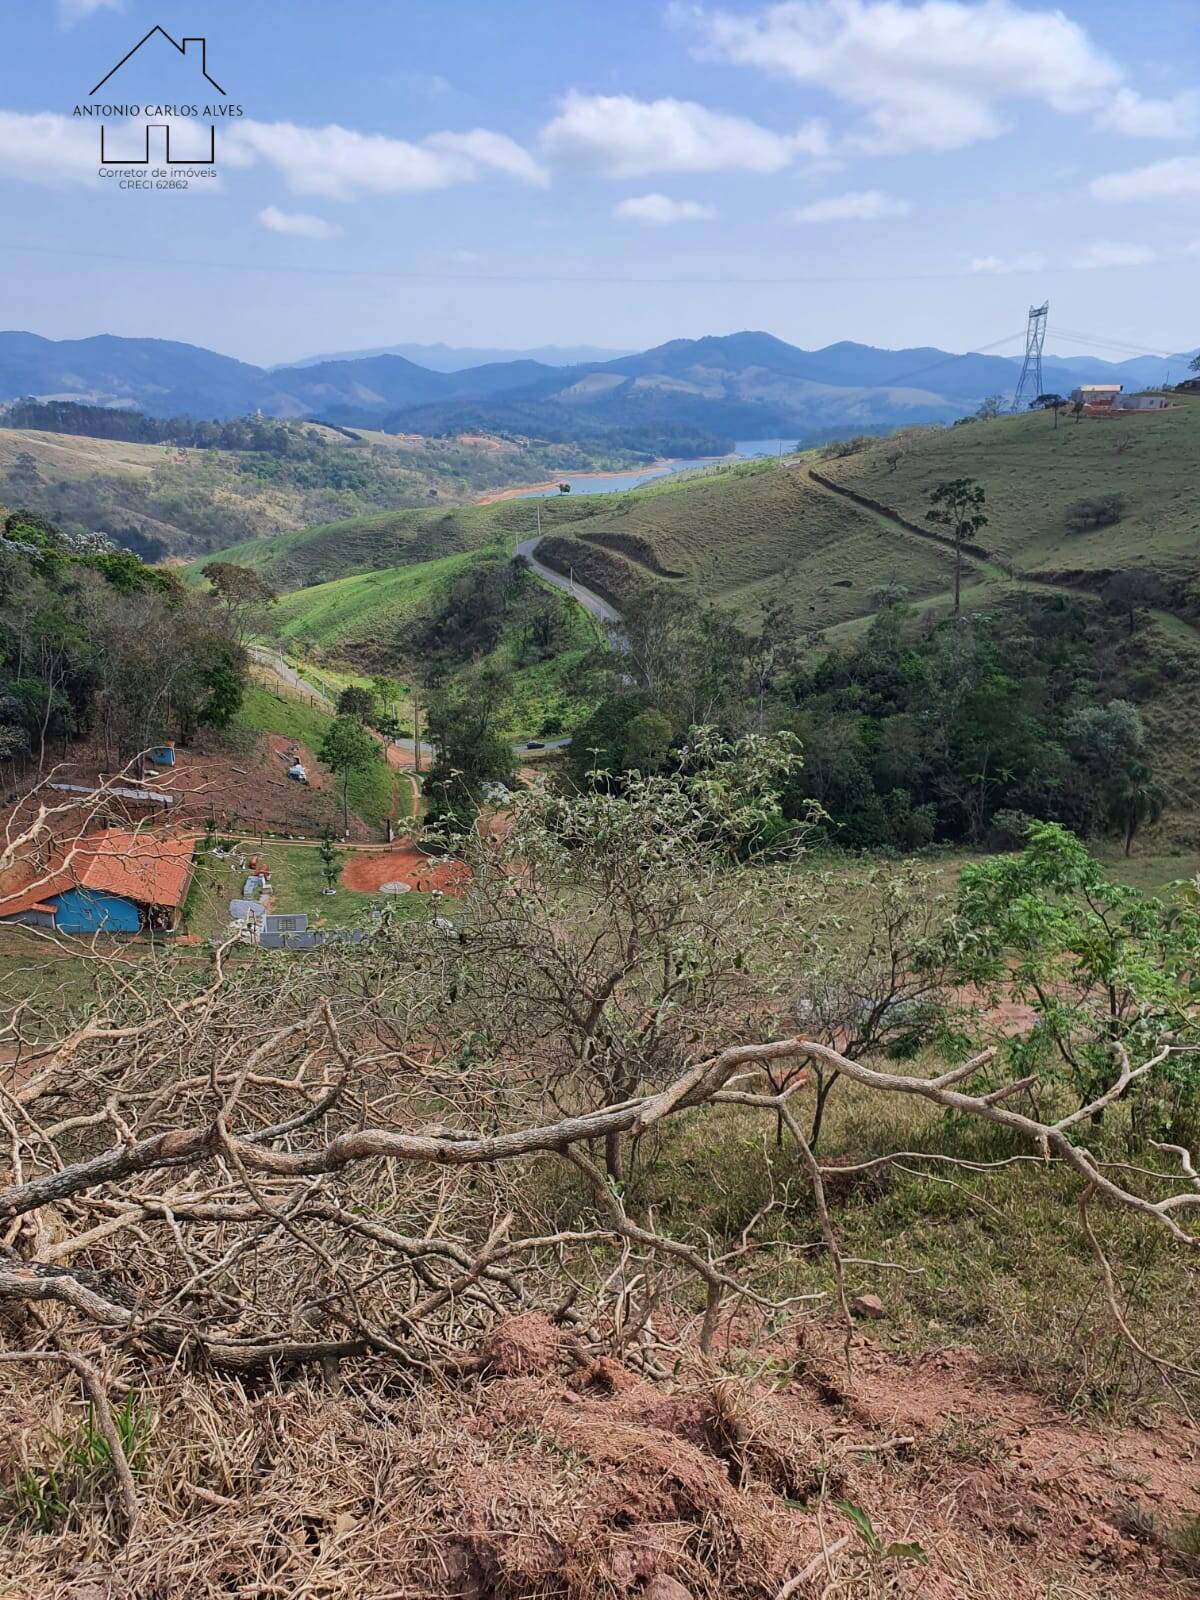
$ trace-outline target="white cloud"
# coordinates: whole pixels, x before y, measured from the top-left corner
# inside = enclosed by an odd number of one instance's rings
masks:
[[[317,240],[328,239],[340,235],[343,230],[318,216],[305,213],[288,213],[271,204],[259,212],[257,219],[264,228],[281,234]]]
[[[261,161],[277,169],[292,192],[342,200],[372,195],[427,191],[477,181],[492,172],[537,186],[548,183],[547,174],[528,152],[506,136],[486,129],[434,133],[418,144],[331,125],[322,128],[245,120],[217,131],[218,166],[224,168],[245,168]],[[44,183],[65,180],[89,183],[97,182],[99,126],[50,112],[26,113],[0,110],[0,175]],[[181,122],[180,126],[194,132],[194,124]]]
[[[629,220],[648,225],[670,225],[678,223],[713,220],[718,214],[713,206],[692,200],[676,200],[660,193],[651,193],[638,197],[630,197],[619,202],[613,209],[613,216],[622,220]]]
[[[489,169],[531,185],[544,186],[549,182],[546,172],[524,148],[505,135],[484,129],[476,129],[463,133],[443,132],[430,135],[424,141],[425,146],[464,163],[473,169]]]
[[[872,221],[910,215],[912,208],[909,202],[876,190],[848,192],[814,202],[785,212],[785,220],[806,224],[816,224],[849,221]]]
[[[453,264],[464,265],[476,264],[482,259],[479,253],[473,250],[465,248],[458,248],[449,252],[449,259]]]
[[[95,127],[52,112],[24,113],[0,110],[0,176],[42,183],[69,181],[96,184],[99,161],[99,130]]]
[[[1110,131],[1131,137],[1168,140],[1191,138],[1200,128],[1200,93],[1192,90],[1182,92],[1169,99],[1146,99],[1130,87],[1119,88],[1111,103],[1096,117],[1095,126],[1100,132]]]
[[[1139,168],[1103,175],[1093,180],[1089,188],[1093,196],[1102,200],[1120,201],[1200,197],[1200,156],[1180,156]]]
[[[435,190],[478,180],[490,170],[530,183],[545,184],[546,174],[526,151],[506,136],[482,129],[462,133],[436,133],[417,144],[380,135],[366,134],[334,124],[315,129],[285,122],[265,123],[248,120],[232,125],[224,134],[219,154],[224,162],[245,167],[260,159],[279,170],[291,192],[344,200],[361,196]]]
[[[851,143],[876,153],[960,148],[1005,131],[1004,108],[1010,102],[1034,100],[1064,114],[1099,110],[1121,88],[1124,76],[1116,64],[1092,43],[1084,29],[1057,10],[1030,10],[1002,0],[968,4],[963,0],[922,0],[916,5],[893,0],[779,0],[750,15],[697,5],[673,7],[675,21],[695,31],[699,53],[758,68],[822,89],[865,114],[865,124]]]
[[[1000,257],[993,255],[973,258],[968,265],[969,273],[985,275],[1006,275],[1042,271],[1045,267],[1046,261],[1044,256],[1034,251],[1013,257]]]
[[[742,117],[713,111],[694,102],[667,98],[646,102],[625,95],[589,96],[572,91],[563,99],[558,115],[541,130],[541,145],[548,159],[565,167],[617,178],[643,177],[653,173],[706,173],[722,171],[779,172],[799,155],[824,156],[828,151],[828,137],[822,124],[811,122],[790,135],[778,134]]]
[[[124,0],[57,0],[59,20],[65,26],[70,26],[101,9],[124,11]]]
[[[1070,263],[1077,267],[1096,269],[1144,266],[1156,261],[1156,253],[1150,246],[1132,243],[1095,242],[1080,252],[1071,252]]]

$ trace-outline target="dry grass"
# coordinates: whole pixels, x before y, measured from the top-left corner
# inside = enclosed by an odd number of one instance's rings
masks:
[[[137,1406],[150,1427],[138,1468],[139,1520],[128,1544],[118,1546],[110,1485],[95,1482],[57,1527],[40,1532],[18,1515],[0,1537],[11,1600],[267,1600],[612,1600],[660,1593],[663,1600],[773,1600],[796,1574],[813,1573],[794,1594],[956,1600],[1033,1600],[1052,1593],[1160,1600],[1185,1594],[1189,1565],[1187,1491],[1155,1459],[1181,1446],[1177,1431],[1109,1439],[1074,1429],[961,1365],[900,1367],[858,1340],[855,1379],[842,1399],[820,1396],[801,1362],[755,1383],[692,1366],[656,1389],[607,1361],[580,1366],[551,1354],[552,1338],[535,1371],[413,1391],[377,1382],[361,1388],[351,1371],[333,1388],[312,1380],[249,1389],[197,1375],[167,1384],[135,1377]],[[10,1509],[15,1481],[43,1478],[62,1453],[45,1428],[71,1441],[86,1423],[64,1386],[40,1375],[0,1385],[0,1424],[12,1444],[0,1481]],[[838,1501],[864,1513],[878,1548],[854,1528]],[[950,1420],[937,1414],[938,1401],[962,1410]],[[894,1540],[921,1554],[888,1554]]]

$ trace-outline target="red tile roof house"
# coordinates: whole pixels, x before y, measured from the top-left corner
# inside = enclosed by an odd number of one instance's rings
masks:
[[[13,923],[50,928],[63,933],[136,933],[145,929],[168,931],[175,929],[193,875],[194,837],[183,838],[110,830],[85,837],[57,851],[47,864],[22,886],[0,897],[0,923]]]

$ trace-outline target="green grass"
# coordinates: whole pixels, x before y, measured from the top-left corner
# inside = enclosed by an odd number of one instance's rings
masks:
[[[301,701],[272,691],[256,683],[248,686],[242,706],[235,719],[235,726],[253,733],[274,733],[304,744],[315,758],[332,718]],[[392,816],[396,798],[396,781],[408,782],[388,767],[382,757],[369,768],[351,775],[349,787],[350,809],[371,827],[381,827]],[[398,813],[408,815],[408,798],[402,794]]]
[[[375,645],[383,649],[436,592],[471,560],[470,553],[461,553],[414,564],[347,576],[286,594],[270,614],[269,623],[284,643],[335,654],[340,649]]]
[[[74,1016],[95,1008],[97,988],[97,972],[95,964],[63,954],[50,940],[31,929],[13,926],[0,929],[0,1003],[7,1007],[23,1003],[28,1005],[33,1022],[30,1031],[35,1037],[54,1031],[62,1017]],[[101,947],[115,956],[137,959],[137,947],[111,941]],[[42,1030],[38,1024],[41,1018],[53,1019],[51,1025]],[[70,941],[58,935],[58,942],[70,946]]]
[[[420,507],[314,525],[301,531],[250,540],[230,546],[222,554],[222,559],[253,567],[281,592],[298,589],[357,574],[437,559],[503,541],[510,543],[535,531],[536,510],[531,501],[516,499],[485,506],[472,505],[449,508]],[[200,561],[184,569],[186,575],[199,580]],[[582,502],[558,514],[569,516]]]
[[[1160,1376],[1115,1336],[1078,1218],[1079,1178],[1060,1163],[1045,1167],[1034,1150],[1005,1131],[952,1119],[916,1100],[881,1095],[843,1080],[832,1093],[818,1154],[824,1163],[854,1164],[905,1151],[981,1163],[1032,1158],[981,1172],[914,1158],[827,1186],[833,1227],[845,1259],[847,1292],[878,1294],[885,1317],[870,1327],[871,1339],[902,1356],[966,1344],[1066,1405],[1123,1419],[1173,1395]],[[656,1224],[675,1237],[734,1249],[757,1217],[756,1235],[780,1247],[759,1257],[757,1288],[773,1296],[822,1293],[832,1321],[836,1288],[804,1167],[790,1141],[777,1148],[771,1116],[719,1107],[701,1115],[673,1120],[642,1151],[624,1192],[633,1208],[653,1201]],[[1164,1358],[1196,1368],[1195,1263],[1161,1230],[1114,1208],[1095,1207],[1092,1222],[1112,1261],[1135,1333]],[[553,1220],[583,1227],[592,1213],[574,1176],[547,1167],[540,1178]],[[1127,1159],[1123,1109],[1087,1137],[1089,1145],[1117,1162]],[[800,1091],[792,1107],[805,1132],[812,1112],[811,1093]],[[845,1380],[840,1350],[830,1341],[828,1375]],[[1167,1171],[1170,1159],[1139,1151],[1139,1164]],[[1200,1403],[1200,1382],[1180,1383],[1192,1404]],[[703,1291],[697,1287],[691,1309],[703,1309]]]
[[[949,562],[937,548],[896,534],[874,517],[810,484],[800,467],[771,463],[752,473],[708,477],[667,490],[610,497],[587,521],[573,523],[550,553],[555,566],[573,565],[585,583],[591,575],[618,603],[625,588],[655,576],[647,562],[622,552],[649,548],[659,569],[679,576],[658,580],[677,585],[700,601],[713,600],[734,610],[750,626],[759,618],[763,603],[779,595],[791,602],[801,627],[826,627],[861,615],[869,609],[872,585],[902,581],[914,596],[932,596],[947,588]]]
[[[1051,413],[1037,413],[923,433],[893,466],[887,446],[823,465],[827,476],[889,506],[915,522],[924,520],[927,490],[939,480],[963,476],[978,479],[987,493],[989,524],[978,536],[981,544],[1028,571],[1094,573],[1133,564],[1149,564],[1173,581],[1193,577],[1200,519],[1195,492],[1195,463],[1200,453],[1200,403],[1184,401],[1166,411],[1132,416],[1127,420],[1086,418],[1077,423],[1064,416],[1056,431]],[[1071,535],[1064,530],[1065,510],[1075,500],[1117,490],[1127,497],[1127,513],[1115,527]]]
[[[923,429],[894,463],[887,445],[821,465],[827,475],[923,524],[928,487],[945,477],[975,476],[986,488],[990,521],[979,542],[1019,569],[1095,587],[1103,570],[1145,561],[1175,583],[1193,577],[1200,516],[1196,509],[1193,464],[1200,453],[1200,403],[1183,403],[1164,412],[1115,421],[1052,422],[1047,414],[1031,414],[961,427]],[[658,571],[697,596],[729,605],[748,620],[783,583],[801,622],[815,626],[841,625],[867,613],[871,587],[895,579],[921,599],[949,589],[949,557],[930,542],[819,488],[806,478],[804,458],[746,463],[656,481],[637,491],[543,501],[542,530],[572,539],[581,569],[594,571],[615,592]],[[296,588],[448,556],[534,532],[533,503],[516,499],[484,507],[420,508],[330,524],[232,547],[228,558],[253,564],[281,588]],[[1079,536],[1063,532],[1065,508],[1075,500],[1115,488],[1127,495],[1128,515],[1114,527]],[[381,610],[384,596],[352,586],[324,597],[317,623],[332,633],[347,631],[347,615],[359,605]],[[396,592],[403,604],[403,580],[391,576]]]

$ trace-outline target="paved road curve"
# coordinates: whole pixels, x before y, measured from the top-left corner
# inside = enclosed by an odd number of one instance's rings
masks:
[[[578,583],[573,576],[566,576],[537,560],[534,553],[540,541],[540,536],[535,536],[519,543],[514,550],[514,557],[523,557],[535,573],[549,583],[569,594],[587,611],[601,623],[611,636],[615,630],[619,634],[622,618],[619,612],[604,598]]]

